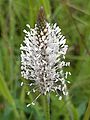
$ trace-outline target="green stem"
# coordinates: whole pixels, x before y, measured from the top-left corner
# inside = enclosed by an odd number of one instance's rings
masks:
[[[50,97],[51,96],[47,95],[45,97],[45,102],[46,114],[46,120],[50,120]]]
[[[90,102],[89,100],[88,104],[85,114],[83,120],[89,120],[90,116]]]

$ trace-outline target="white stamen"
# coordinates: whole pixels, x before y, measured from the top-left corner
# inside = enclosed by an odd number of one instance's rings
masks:
[[[25,83],[21,82],[21,86],[23,86],[23,84]]]
[[[60,96],[59,99],[60,101],[62,98],[62,96]]]

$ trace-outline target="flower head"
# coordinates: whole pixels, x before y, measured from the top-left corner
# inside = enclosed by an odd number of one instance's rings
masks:
[[[35,101],[41,94],[45,95],[48,93],[52,92],[56,92],[59,97],[59,99],[62,99],[62,94],[65,95],[67,95],[68,94],[66,84],[67,75],[71,73],[69,72],[64,72],[63,69],[64,66],[69,66],[70,64],[69,62],[65,62],[65,55],[67,51],[68,47],[68,45],[66,45],[66,41],[65,36],[64,37],[61,33],[61,29],[57,26],[56,22],[54,25],[47,22],[46,21],[44,17],[44,13],[42,8],[41,7],[38,17],[37,25],[36,23],[34,29],[30,28],[30,26],[29,24],[25,25],[30,29],[28,31],[24,30],[25,36],[25,40],[24,38],[23,45],[22,43],[20,48],[21,52],[21,75],[26,79],[31,81],[32,82],[28,85],[33,87],[32,93],[33,92],[39,91],[40,93],[32,103],[33,105]],[[21,85],[25,84],[22,81]],[[31,91],[29,91],[28,94],[29,95]],[[61,95],[58,94],[60,91]],[[27,105],[28,106],[31,104]]]

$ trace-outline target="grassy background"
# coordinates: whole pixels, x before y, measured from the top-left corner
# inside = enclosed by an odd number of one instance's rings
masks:
[[[22,43],[24,34],[22,32],[25,27],[26,24],[28,23],[33,27],[35,23],[37,18],[37,14],[40,7],[40,6],[44,6],[45,11],[47,20],[52,23],[58,22],[57,23],[60,27],[62,29],[62,33],[66,36],[67,42],[69,46],[69,49],[66,57],[68,62],[69,61],[71,62],[71,66],[67,69],[73,74],[68,78],[71,82],[72,83],[68,86],[70,95],[67,99],[60,102],[55,96],[56,95],[51,95],[51,120],[90,120],[90,64],[90,0],[83,0],[85,1],[79,0],[0,0],[0,120],[45,120],[45,106],[43,97],[39,98],[36,105],[28,108],[26,108],[26,103],[30,103],[34,97],[34,94],[31,94],[28,98],[26,95],[26,88],[25,86],[21,88],[19,83],[23,80],[22,79],[20,75],[20,44]]]

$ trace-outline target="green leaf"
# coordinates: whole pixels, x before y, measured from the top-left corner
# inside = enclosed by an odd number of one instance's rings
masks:
[[[17,109],[16,111],[16,106],[12,96],[11,95],[6,83],[2,75],[1,74],[0,72],[0,92],[3,96],[13,108],[15,114],[18,119],[19,115]]]

